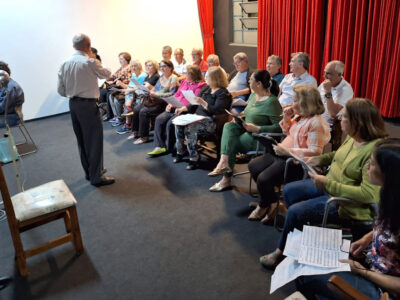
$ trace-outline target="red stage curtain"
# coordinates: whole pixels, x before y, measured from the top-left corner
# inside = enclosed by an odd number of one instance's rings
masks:
[[[283,0],[279,1],[271,0],[258,0],[258,68],[265,68],[266,61],[269,55],[274,54],[279,55],[282,59],[283,63],[282,68],[282,73],[289,73],[290,53],[300,51],[308,53],[312,59],[309,72],[319,80],[322,57],[323,36],[324,32],[323,28],[324,12],[325,2],[318,0]]]
[[[203,56],[205,60],[209,54],[215,54],[214,45],[214,41],[213,34],[214,36],[213,19],[213,0],[197,0],[199,16],[201,29],[202,33],[203,43],[203,49],[204,53]]]
[[[291,52],[303,51],[310,54],[311,60],[310,73],[320,81],[323,77],[323,68],[328,61],[336,59],[344,62],[346,66],[344,76],[352,85],[356,97],[366,97],[375,102],[384,117],[400,117],[400,73],[399,69],[400,61],[400,1],[394,0],[329,0],[325,17],[325,1],[314,0],[259,0],[258,43],[258,68],[264,68],[268,55],[275,54],[281,56],[283,63],[282,72],[287,73]]]

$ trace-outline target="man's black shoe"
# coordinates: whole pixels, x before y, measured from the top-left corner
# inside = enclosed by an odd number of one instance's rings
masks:
[[[115,178],[110,176],[103,176],[102,178],[101,176],[101,181],[97,183],[93,183],[91,184],[97,187],[100,187],[101,186],[113,184],[115,182]]]

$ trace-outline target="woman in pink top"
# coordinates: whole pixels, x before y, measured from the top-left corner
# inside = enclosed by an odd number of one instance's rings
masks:
[[[165,111],[157,117],[155,121],[154,140],[155,149],[147,154],[151,156],[156,156],[168,153],[169,152],[173,152],[175,143],[175,128],[172,121],[175,116],[175,107],[170,104],[168,104]],[[188,105],[189,103],[181,91],[186,91],[191,90],[197,96],[206,84],[200,68],[197,66],[188,65],[187,70],[186,79],[182,81],[178,90],[173,96],[184,106]]]
[[[249,220],[260,220],[265,223],[272,219],[277,211],[277,206],[275,205],[277,197],[273,187],[278,186],[284,183],[284,173],[286,160],[292,153],[300,157],[321,155],[324,146],[330,141],[330,128],[328,123],[320,116],[324,111],[324,107],[319,92],[314,86],[304,84],[294,86],[294,93],[292,106],[285,109],[283,119],[280,123],[282,130],[287,136],[281,143],[274,147],[274,153],[266,153],[262,156],[255,158],[249,163],[248,167],[252,177],[256,181],[260,199],[259,204],[253,212],[249,215]],[[289,169],[287,181],[293,181],[301,178],[304,173],[300,165],[292,164]]]

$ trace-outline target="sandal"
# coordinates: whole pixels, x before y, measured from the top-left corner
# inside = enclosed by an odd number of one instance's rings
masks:
[[[229,177],[231,176],[233,172],[232,172],[231,168],[227,167],[220,169],[219,168],[215,168],[212,172],[208,173],[208,176],[211,177],[215,177],[221,175],[227,176]]]
[[[149,138],[147,137],[142,137],[133,142],[133,144],[138,145],[145,143],[149,141]]]
[[[218,182],[211,187],[209,189],[210,192],[220,192],[230,189],[232,189],[232,185],[230,185],[232,184],[224,185],[219,182]]]
[[[277,214],[278,212],[278,206],[276,202],[275,202],[271,204],[265,216],[261,219],[261,223],[265,224],[273,220]]]
[[[275,249],[275,251],[261,257],[260,258],[259,260],[261,264],[262,265],[266,268],[271,269],[273,269],[283,260],[284,256],[282,255],[278,255],[278,254]]]
[[[268,209],[267,208],[263,208],[259,206],[257,206],[251,213],[248,218],[248,220],[253,221],[257,220],[261,220],[265,215],[266,214]]]
[[[139,136],[138,135],[137,133],[133,133],[126,139],[131,140],[135,139]]]

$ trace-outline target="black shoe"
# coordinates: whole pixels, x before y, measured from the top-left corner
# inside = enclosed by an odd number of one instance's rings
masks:
[[[101,172],[101,175],[104,175],[107,171],[107,169],[103,168]],[[89,181],[90,179],[89,175],[87,175],[86,174],[85,179]]]
[[[184,156],[180,154],[176,154],[176,158],[172,161],[175,163],[179,163],[183,161]]]
[[[186,165],[186,170],[194,170],[198,168],[199,166],[200,158],[195,161],[189,160],[189,162],[187,166]]]
[[[114,177],[108,176],[103,176],[102,178],[101,176],[101,181],[97,183],[90,183],[93,185],[97,187],[100,187],[101,186],[113,184],[115,181]]]

